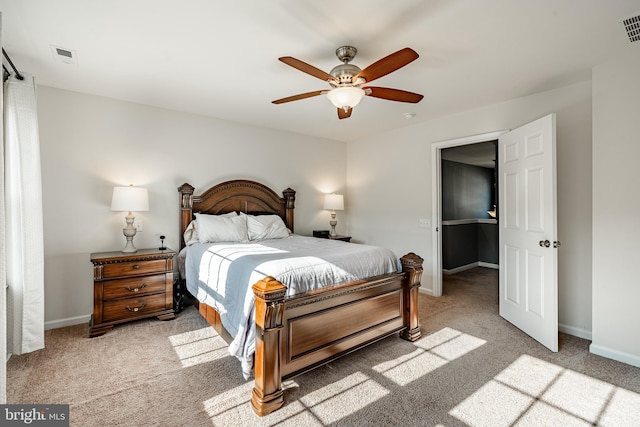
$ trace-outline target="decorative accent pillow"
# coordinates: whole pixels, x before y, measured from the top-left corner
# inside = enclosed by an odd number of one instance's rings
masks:
[[[289,237],[290,234],[285,225],[281,217],[277,215],[248,215],[241,213],[241,216],[246,216],[248,235],[249,240],[252,241],[270,239],[277,239]]]
[[[218,215],[195,214],[196,219],[191,223],[185,232],[185,244],[189,241],[193,243],[198,242],[202,243],[215,242],[246,242],[248,239],[246,219],[239,216],[234,212]],[[193,224],[194,230],[189,237],[187,233]]]
[[[197,221],[193,220],[192,220],[186,229],[183,234],[183,236],[186,246],[189,246],[195,243],[199,243],[198,232],[197,234],[196,225]]]

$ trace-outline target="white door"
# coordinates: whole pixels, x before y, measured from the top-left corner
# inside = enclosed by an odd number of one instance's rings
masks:
[[[558,351],[557,278],[557,245],[556,206],[556,168],[555,113],[502,135],[499,139],[498,161],[499,181],[500,268],[499,291],[501,316],[554,352]]]

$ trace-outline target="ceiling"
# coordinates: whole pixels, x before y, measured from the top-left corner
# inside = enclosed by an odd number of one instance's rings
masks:
[[[283,130],[346,142],[458,112],[590,79],[592,67],[618,54],[638,54],[640,43],[630,43],[620,20],[640,13],[639,0],[469,0],[425,1],[351,0],[347,1],[253,0],[121,0],[99,1],[73,0],[0,0],[3,46],[20,69],[34,75],[38,84],[239,122],[243,124]],[[277,61],[278,56],[292,56],[327,72],[340,63],[333,52],[341,45],[354,45],[359,51],[352,63],[362,68],[404,47],[412,47],[420,56],[416,61],[376,81],[375,85],[422,93],[425,97],[419,104],[407,104],[366,97],[354,110],[350,119],[338,120],[336,110],[323,95],[275,106],[270,101],[292,95],[329,88],[328,84]],[[70,65],[56,61],[52,46],[74,51],[78,64]],[[416,114],[412,119],[405,118],[406,113]]]

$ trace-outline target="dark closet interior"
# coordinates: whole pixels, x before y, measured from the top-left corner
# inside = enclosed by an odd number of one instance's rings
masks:
[[[498,266],[499,262],[498,242],[497,209],[498,204],[496,160],[497,140],[442,149],[441,175],[442,193],[442,259],[443,273],[450,273],[478,266]]]

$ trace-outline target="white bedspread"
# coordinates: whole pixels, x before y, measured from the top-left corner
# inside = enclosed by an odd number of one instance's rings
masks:
[[[266,276],[272,276],[287,286],[287,296],[334,284],[395,272],[400,269],[399,259],[390,250],[379,247],[295,235],[288,238],[249,243],[219,243],[195,244],[188,247],[186,252],[185,267],[186,287],[200,301],[215,308],[220,314],[222,324],[234,339],[228,352],[242,361],[245,378],[250,373],[255,344],[254,298],[251,286]]]

